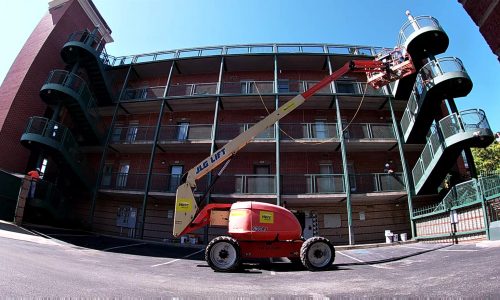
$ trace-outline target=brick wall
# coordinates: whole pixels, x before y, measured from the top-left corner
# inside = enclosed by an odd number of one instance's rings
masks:
[[[490,47],[493,53],[496,53],[500,62],[500,1],[496,0],[459,0],[459,1],[475,23],[479,28],[480,33],[481,33]]]
[[[0,89],[0,138],[2,142],[0,146],[0,168],[15,172],[25,172],[30,152],[20,144],[19,140],[26,127],[28,118],[32,116],[44,116],[47,107],[39,97],[39,91],[51,70],[61,68],[65,66],[59,54],[60,50],[70,33],[87,28],[92,28],[92,24],[77,1],[70,1],[65,4],[48,12],[42,19],[28,39],[12,65]]]

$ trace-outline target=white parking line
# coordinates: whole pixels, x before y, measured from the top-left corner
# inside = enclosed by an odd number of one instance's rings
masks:
[[[440,249],[436,251],[451,252],[471,252],[478,251],[480,250],[464,249]]]
[[[392,269],[394,268],[383,266],[373,265],[356,258],[346,254],[340,251],[336,251],[336,253],[340,254],[347,257],[351,259],[375,268],[386,269]]]
[[[174,260],[163,263],[158,264],[150,266],[152,267],[156,267],[164,265],[167,265],[173,263],[182,259],[185,259],[195,255],[204,251],[206,250],[204,249],[202,249],[198,251],[190,254],[178,259],[174,259]]]
[[[271,275],[276,275],[276,272],[275,271],[271,271]]]
[[[432,248],[428,248],[416,247],[412,246],[400,245],[400,247],[408,248],[412,249],[423,250],[432,250]]]
[[[137,244],[132,244],[121,246],[112,247],[104,249],[101,251],[106,251],[111,250],[123,248],[136,246],[148,244],[146,243],[135,243]]]

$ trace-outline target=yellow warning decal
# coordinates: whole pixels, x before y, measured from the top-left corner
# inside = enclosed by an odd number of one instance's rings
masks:
[[[284,106],[283,111],[288,111],[286,110],[293,109],[296,105],[296,103],[294,102],[289,103],[285,108]]]
[[[192,204],[190,200],[191,199],[178,199],[177,204],[176,210],[179,212],[190,212],[192,209]]]
[[[274,224],[274,214],[273,212],[265,211],[260,211],[260,223]]]
[[[246,216],[248,212],[246,211],[248,210],[231,210],[230,213],[230,217],[242,217]]]

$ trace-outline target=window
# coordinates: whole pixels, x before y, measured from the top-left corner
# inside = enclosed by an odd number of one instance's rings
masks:
[[[125,188],[127,185],[127,180],[130,166],[129,163],[120,163],[119,173],[117,174],[116,183],[116,187],[119,188]]]
[[[335,192],[335,187],[332,174],[333,174],[333,165],[329,163],[324,163],[326,164],[320,164],[320,174],[325,174],[323,175],[318,175],[316,180],[317,180],[316,184],[317,192],[320,193],[328,193]]]
[[[286,93],[290,92],[289,84],[289,80],[287,79],[282,79],[278,80],[278,93]]]
[[[313,138],[322,139],[327,139],[328,137],[328,131],[326,123],[326,120],[319,119],[317,120],[316,120],[312,129],[312,135]]]
[[[173,165],[170,167],[171,177],[170,175],[169,190],[167,190],[171,192],[175,191],[180,184],[180,180],[182,176],[183,172],[183,166],[181,165]]]
[[[351,191],[354,192],[357,190],[356,183],[356,179],[355,170],[352,162],[350,162],[347,164],[347,168],[349,176],[349,183]]]
[[[129,143],[133,143],[136,139],[138,130],[138,121],[131,121],[129,124],[129,126],[127,132],[127,137],[126,141]]]
[[[272,193],[273,191],[274,183],[273,179],[270,175],[270,165],[254,165],[254,172],[255,176],[252,181],[249,177],[248,183],[248,187],[247,191],[250,193],[256,193],[261,194]]]
[[[112,170],[113,164],[111,163],[106,163],[103,170],[103,174],[101,182],[102,187],[103,186],[110,186],[111,184],[112,174]]]
[[[48,164],[48,160],[44,158],[42,162],[42,165],[40,171],[40,179],[43,179],[45,172],[46,169]]]
[[[188,138],[189,126],[189,122],[179,122],[178,125],[177,139],[180,140],[187,140]]]
[[[336,81],[336,89],[337,93],[347,93],[352,94],[356,93],[354,82],[346,81]]]
[[[112,135],[111,138],[111,142],[119,142],[121,139],[122,125],[116,125],[113,129]],[[118,127],[119,126],[121,127]]]

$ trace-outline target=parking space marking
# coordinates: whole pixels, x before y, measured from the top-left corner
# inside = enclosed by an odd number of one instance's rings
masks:
[[[478,251],[480,250],[466,249],[440,249],[436,251],[451,252],[471,252]]]
[[[103,251],[107,251],[117,249],[136,246],[142,245],[146,245],[148,243],[135,243],[137,244],[132,244],[121,246],[112,247],[101,250]]]
[[[197,254],[205,251],[205,249],[202,249],[198,251],[190,254],[178,259],[174,259],[174,260],[163,263],[158,264],[150,266],[152,267],[156,267],[164,265],[167,265],[173,263],[182,259],[184,259],[188,258]]]
[[[380,266],[371,264],[364,261],[351,256],[344,253],[340,251],[336,251],[336,253],[340,254],[351,259],[361,263],[375,268],[386,269],[392,269],[394,268],[384,266]]]
[[[432,248],[430,248],[416,247],[412,246],[400,245],[400,247],[408,248],[412,249],[423,250],[432,250]]]
[[[270,275],[276,275],[276,272],[274,271],[269,272],[272,274]]]

